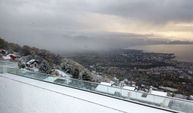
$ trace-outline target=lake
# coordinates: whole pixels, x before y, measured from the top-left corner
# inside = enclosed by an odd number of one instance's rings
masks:
[[[129,49],[133,49],[142,50],[145,52],[149,52],[162,53],[174,53],[176,57],[177,60],[184,61],[193,62],[193,45],[168,45],[162,44],[164,45],[153,45],[137,46],[129,47]]]

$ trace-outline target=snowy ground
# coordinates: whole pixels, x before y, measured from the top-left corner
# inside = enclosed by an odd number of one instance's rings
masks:
[[[108,97],[75,89],[70,88],[52,84],[43,82],[22,77],[10,74],[0,74],[0,113],[140,113],[144,112],[145,113],[168,113],[168,111],[166,111],[145,106]]]

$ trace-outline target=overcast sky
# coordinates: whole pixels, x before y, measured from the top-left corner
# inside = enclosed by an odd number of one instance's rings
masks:
[[[58,48],[66,50],[70,48],[75,50],[78,49],[86,49],[105,48],[105,47],[116,43],[106,40],[107,36],[109,38],[113,37],[114,41],[121,40],[119,44],[128,38],[136,39],[143,38],[145,39],[158,38],[169,40],[188,40],[193,41],[193,0],[0,0],[0,36],[9,41],[21,44],[27,44],[44,48],[53,49],[51,48],[58,49]]]

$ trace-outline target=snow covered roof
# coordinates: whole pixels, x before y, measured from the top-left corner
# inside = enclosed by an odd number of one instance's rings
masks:
[[[53,69],[56,71],[57,71],[60,76],[65,77],[72,77],[72,76],[58,69]]]
[[[27,64],[31,64],[36,61],[35,59],[31,59],[31,60],[27,62]]]
[[[157,91],[153,90],[152,89],[151,94],[161,96],[167,96],[167,92]]]
[[[123,89],[132,90],[134,91],[135,87],[128,86],[124,86]]]
[[[15,56],[17,55],[14,54],[9,54],[6,56],[12,56],[10,55]]]
[[[5,60],[10,60],[12,58],[9,56],[3,56],[2,58]]]
[[[35,80],[9,74],[4,74],[5,77],[0,77],[0,90],[1,88],[0,95],[1,95],[0,100],[1,112],[4,113],[22,113],[20,112],[29,113],[33,112],[38,113],[59,113],[63,112],[70,113],[139,113],[143,112],[148,113],[169,113],[170,111],[159,109],[154,108],[156,107],[148,107],[143,105],[125,101],[113,98],[88,92],[67,87],[60,86],[48,83]],[[8,87],[3,87],[5,85]],[[18,91],[22,91],[23,92],[18,92]],[[17,92],[19,93],[14,93]]]
[[[111,86],[111,83],[103,82],[99,83],[102,85]]]
[[[9,54],[5,56],[3,56],[3,59],[7,60],[11,60],[12,59],[11,56],[17,57],[16,56],[15,54]]]

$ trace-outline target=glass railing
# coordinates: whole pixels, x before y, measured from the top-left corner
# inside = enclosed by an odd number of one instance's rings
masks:
[[[7,73],[11,73],[12,74],[21,76],[38,80],[55,84],[65,86],[71,87],[83,90],[100,94],[125,100],[128,101],[137,103],[152,107],[154,107],[165,110],[170,110],[179,111],[187,113],[193,113],[193,101],[175,98],[173,97],[167,97],[154,95],[144,92],[136,91],[125,89],[119,87],[103,85],[99,83],[92,82],[75,79],[71,78],[59,77],[55,77],[47,74],[36,72],[31,72],[31,71],[14,68],[12,68],[8,66],[6,69]],[[0,73],[3,72],[1,73],[6,72],[2,70],[5,70],[5,66],[0,65]]]
[[[3,67],[4,66],[0,65],[0,73],[1,73],[5,72],[3,71]]]
[[[4,60],[0,60],[0,65],[3,66],[9,67],[16,68],[18,67],[18,63],[16,62],[8,61]]]

